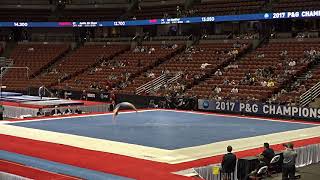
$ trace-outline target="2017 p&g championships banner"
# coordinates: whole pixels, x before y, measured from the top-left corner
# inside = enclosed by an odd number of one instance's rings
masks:
[[[198,99],[198,109],[202,110],[227,112],[243,114],[247,114],[265,116],[273,116],[290,118],[309,119],[320,120],[320,109],[311,108],[307,107],[301,107],[289,106],[277,105],[261,103],[247,103],[241,102],[221,101]]]

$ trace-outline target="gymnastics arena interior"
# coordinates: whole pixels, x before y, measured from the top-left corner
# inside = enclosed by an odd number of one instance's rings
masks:
[[[314,0],[116,0],[0,0],[0,63],[1,71],[0,100],[0,180],[64,180],[71,179],[106,180],[217,180],[284,179],[288,149],[293,145],[296,153],[294,179],[319,180],[320,141],[320,1]],[[226,172],[225,160],[228,150],[237,156],[231,171]],[[271,161],[263,157],[266,148],[274,150]],[[124,103],[135,105],[137,111],[120,105]],[[303,172],[305,167],[313,167],[315,174]],[[264,167],[259,165],[266,160]]]

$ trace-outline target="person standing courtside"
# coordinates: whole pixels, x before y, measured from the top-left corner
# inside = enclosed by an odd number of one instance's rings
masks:
[[[227,149],[227,151],[228,153],[224,155],[222,161],[221,165],[222,167],[222,171],[224,175],[224,180],[230,180],[231,178],[231,174],[235,171],[236,163],[237,159],[235,154],[232,153],[232,146],[228,146]]]
[[[296,169],[295,168],[295,164],[297,156],[297,155],[296,151],[294,151],[292,142],[284,145],[286,149],[283,153],[283,157],[282,174],[282,180],[286,180],[290,179],[291,180],[295,179],[295,173]]]
[[[1,103],[0,106],[0,120],[3,120],[4,107]]]
[[[39,87],[38,94],[41,100],[45,94],[45,87],[43,85]]]

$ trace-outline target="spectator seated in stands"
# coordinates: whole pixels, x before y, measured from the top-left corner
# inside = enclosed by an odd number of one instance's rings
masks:
[[[306,50],[305,52],[304,50],[305,57],[310,60],[313,61],[318,57],[319,57],[319,51],[313,50],[315,49],[310,49],[310,51]]]
[[[126,87],[127,87],[127,83],[123,82],[122,81],[119,85],[118,83],[118,87],[122,89]]]
[[[198,82],[200,79],[201,78],[199,74],[195,74],[194,76],[195,82]]]
[[[222,72],[219,68],[214,74],[216,76],[222,76]]]
[[[65,73],[61,76],[61,79],[64,79],[68,77],[68,75],[69,74]]]
[[[250,72],[249,72],[245,74],[245,80],[249,81],[250,80],[252,76]]]
[[[239,53],[239,51],[237,49],[233,49],[232,51],[231,49],[231,53],[233,56],[237,56]]]
[[[269,165],[271,160],[275,155],[274,151],[271,147],[270,149],[269,143],[264,143],[264,151],[260,154],[263,155],[264,159],[264,162],[268,165]]]
[[[217,95],[218,94],[221,92],[221,88],[218,86],[217,85],[214,89],[214,91]]]
[[[228,153],[224,155],[222,161],[221,166],[222,170],[221,168],[223,175],[224,173],[224,179],[231,179],[231,174],[234,173],[236,165],[237,158],[235,154],[232,153],[232,146],[228,146],[227,149],[227,151]]]
[[[76,78],[74,81],[76,84],[81,84],[81,80]]]
[[[153,72],[149,72],[148,74],[147,72],[147,77],[151,78],[155,78],[155,74]]]
[[[297,33],[299,34],[295,37],[299,39],[304,38],[306,37],[305,33]]]
[[[213,99],[218,101],[222,100],[222,97],[221,97],[217,95],[213,97]]]
[[[283,50],[282,52],[281,50],[280,57],[286,57],[288,55],[288,51],[287,50]]]
[[[244,36],[243,34],[241,38],[246,40],[250,39],[254,39],[255,37],[253,33],[245,33]]]
[[[306,87],[304,85],[300,85],[302,86],[299,86],[298,92],[301,93],[307,92],[306,91]]]
[[[312,72],[310,71],[309,70],[305,77],[307,79],[313,78],[312,77]]]
[[[203,65],[202,63],[200,69],[204,69],[208,66],[212,64],[207,63],[203,63]]]
[[[98,87],[97,83],[96,82],[92,82],[94,83],[90,84],[90,88],[95,89]]]
[[[228,66],[224,68],[225,70],[232,69],[238,69],[239,67],[239,65],[235,64],[230,64],[232,65],[228,65]],[[221,75],[222,75],[222,74],[221,73]]]
[[[261,54],[258,54],[256,58],[259,59],[266,57],[265,56],[265,54],[263,53],[259,53]]]
[[[231,85],[236,85],[236,84],[235,80],[233,80],[228,84]]]
[[[58,74],[59,73],[56,68],[52,68],[54,69],[50,70],[49,74]]]
[[[231,93],[235,94],[239,92],[238,88],[237,87],[233,87],[231,90]]]
[[[140,47],[139,46],[135,47],[136,48],[132,51],[136,53],[139,52],[140,52]]]
[[[51,115],[55,116],[60,115],[62,114],[60,110],[59,111],[58,106],[55,106],[53,110],[51,111]]]
[[[267,84],[267,87],[274,87],[275,86],[275,82],[271,79],[270,79]]]
[[[249,85],[254,85],[256,81],[256,77],[252,76],[249,80]]]
[[[108,66],[107,65],[107,64],[106,60],[102,60],[104,61],[99,65],[102,67]]]
[[[233,47],[236,48],[240,48],[241,47],[241,43],[239,41],[235,41],[237,42],[233,44]]]
[[[229,81],[226,77],[223,81],[223,85],[228,85],[229,83]]]
[[[266,87],[267,86],[267,82],[265,81],[261,81],[261,85],[262,87]]]
[[[35,48],[32,47],[28,48],[28,51],[34,51],[34,49]]]
[[[116,80],[118,77],[116,75],[112,74],[108,76],[107,79],[110,80]]]
[[[154,52],[155,52],[155,48],[153,47],[151,47],[148,52],[150,54]]]
[[[296,61],[292,60],[291,60],[288,65],[291,67],[297,66],[296,65]]]

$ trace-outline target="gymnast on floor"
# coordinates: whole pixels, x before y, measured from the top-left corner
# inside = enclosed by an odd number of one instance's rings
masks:
[[[138,112],[137,108],[132,104],[128,102],[122,102],[118,104],[117,104],[114,109],[113,112],[113,123],[115,119],[115,118],[118,114],[120,109],[120,107],[128,108],[132,108],[133,109],[137,112]]]

